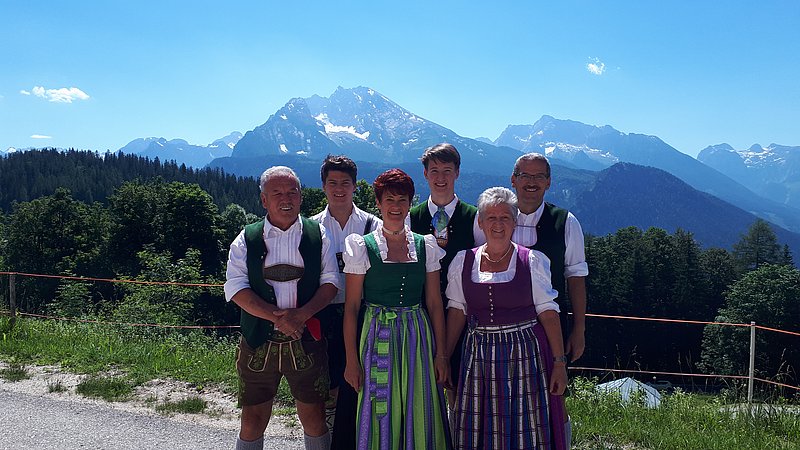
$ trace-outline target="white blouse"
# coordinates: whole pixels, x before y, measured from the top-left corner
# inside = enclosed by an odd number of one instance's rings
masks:
[[[549,258],[539,251],[531,250],[529,254],[529,262],[534,305],[537,315],[549,310],[560,312],[560,308],[554,299],[558,296],[558,292],[551,286],[550,265]],[[448,268],[448,285],[445,293],[448,300],[447,308],[456,308],[467,314],[467,306],[462,283],[462,274],[466,252],[472,250],[461,250],[455,257]],[[471,272],[471,281],[482,284],[510,282],[514,277],[516,272],[518,247],[515,243],[508,269],[501,272],[480,272],[480,257],[485,245],[480,246],[473,264]]]
[[[367,270],[371,267],[366,245],[364,241],[364,237],[357,234],[351,234],[345,240],[345,247],[342,255],[345,265],[344,272],[354,274],[366,274]],[[423,235],[424,241],[426,257],[426,272],[433,272],[441,269],[440,261],[445,255],[445,251],[439,247],[433,235]],[[388,247],[382,232],[379,228],[371,233],[376,240],[382,261],[388,263],[405,263],[394,261],[387,261]],[[405,231],[408,244],[410,261],[405,262],[417,262],[417,255],[414,243],[413,233],[406,226]]]

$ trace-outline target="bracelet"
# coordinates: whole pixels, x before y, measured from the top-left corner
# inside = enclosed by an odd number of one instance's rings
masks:
[[[560,362],[565,364],[568,362],[568,358],[566,354],[563,355],[555,357],[557,356],[554,356],[553,358],[553,362],[556,363]]]
[[[450,358],[444,355],[436,355],[435,358],[439,358],[447,360],[451,359]]]

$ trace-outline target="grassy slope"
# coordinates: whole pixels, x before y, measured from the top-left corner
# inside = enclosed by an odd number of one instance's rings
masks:
[[[236,376],[234,368],[235,340],[208,336],[196,331],[188,332],[124,328],[105,325],[20,319],[13,330],[9,330],[7,318],[0,318],[0,359],[20,364],[58,364],[78,373],[101,374],[110,370],[124,374],[134,385],[156,378],[173,378],[202,386],[211,384],[222,386],[231,393],[236,392]],[[800,449],[800,414],[774,412],[754,418],[747,414],[732,415],[722,411],[722,400],[680,393],[665,397],[660,409],[648,409],[636,403],[622,404],[615,396],[595,393],[592,382],[579,379],[573,381],[573,395],[568,398],[568,407],[575,424],[575,449],[721,449]],[[285,389],[278,397],[285,402],[289,399]]]

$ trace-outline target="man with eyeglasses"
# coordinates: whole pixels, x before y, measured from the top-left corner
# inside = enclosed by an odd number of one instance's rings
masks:
[[[585,278],[588,274],[588,267],[585,259],[584,240],[582,229],[577,219],[572,213],[544,201],[544,196],[551,184],[551,170],[549,162],[543,154],[529,153],[517,158],[511,180],[511,184],[516,190],[519,212],[517,223],[512,239],[516,243],[542,252],[549,258],[552,284],[559,294],[556,300],[561,310],[560,316],[563,336],[567,337],[564,349],[572,363],[582,356],[585,348],[585,329],[586,295]],[[571,423],[569,419],[565,425],[568,447],[571,439]],[[572,312],[572,321],[568,320],[567,310]]]

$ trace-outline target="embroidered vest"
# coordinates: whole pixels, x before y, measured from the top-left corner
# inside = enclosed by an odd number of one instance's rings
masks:
[[[466,251],[462,275],[462,284],[467,306],[468,317],[476,317],[478,325],[509,325],[535,319],[537,315],[533,301],[529,260],[529,249],[519,246],[517,253],[516,270],[513,278],[510,282],[490,283],[477,283],[472,281],[472,268],[476,258],[477,248]]]
[[[447,254],[441,259],[440,284],[442,298],[446,306],[445,292],[447,285],[447,275],[449,266],[456,254],[461,250],[472,249],[475,245],[473,230],[473,225],[477,211],[476,207],[459,200],[452,215],[449,220],[447,228],[448,236],[448,241],[444,249]],[[415,233],[424,235],[429,234],[434,234],[434,229],[432,225],[432,218],[428,206],[428,200],[414,207],[409,211],[411,230]]]
[[[319,280],[321,272],[321,258],[322,246],[321,231],[318,223],[309,219],[301,217],[303,231],[298,249],[304,261],[304,272],[298,283],[297,289],[298,293],[297,302],[298,307],[307,303],[316,292],[319,287]],[[263,270],[264,260],[268,251],[263,237],[264,220],[245,226],[245,239],[247,247],[247,258],[248,278],[251,289],[264,300],[271,304],[276,305],[277,301],[274,290],[263,278]],[[247,342],[251,348],[257,348],[273,335],[273,322],[253,316],[242,309],[240,319],[241,331]],[[319,314],[315,315],[323,322],[324,318]]]

